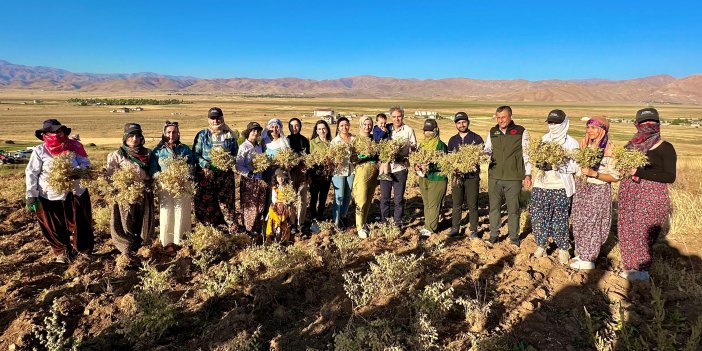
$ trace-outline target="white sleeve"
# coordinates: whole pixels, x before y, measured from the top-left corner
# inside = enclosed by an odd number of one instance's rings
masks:
[[[26,197],[39,197],[39,176],[41,172],[43,163],[37,152],[36,147],[32,152],[28,163],[25,172],[26,180]]]
[[[484,153],[490,155],[492,154],[492,149],[490,133],[488,131],[488,134],[485,140],[484,141]]]
[[[526,151],[528,147],[530,141],[530,137],[528,132],[525,128],[523,135],[522,136],[522,150],[525,169],[525,175],[530,176],[531,174],[532,166],[529,160],[529,158]]]

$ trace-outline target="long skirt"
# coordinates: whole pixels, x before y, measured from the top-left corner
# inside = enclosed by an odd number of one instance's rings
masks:
[[[619,192],[618,219],[618,235],[623,263],[625,270],[647,270],[651,264],[651,244],[658,238],[670,213],[670,201],[667,184],[641,179],[638,183],[627,177],[621,181]]]
[[[119,251],[123,253],[135,253],[145,240],[147,242],[153,239],[154,235],[154,197],[152,192],[145,192],[140,202],[126,206],[114,203],[113,207],[110,225],[112,242]]]
[[[201,169],[197,174],[196,179],[196,190],[194,198],[196,220],[201,223],[214,226],[222,225],[226,225],[230,227],[236,223],[235,200],[235,183],[233,171],[212,171],[210,176],[205,176]]]
[[[54,255],[68,254],[72,255],[78,252],[89,253],[94,249],[94,237],[92,223],[92,216],[89,192],[86,189],[83,194],[75,197],[71,191],[64,200],[53,201],[39,197],[39,205],[37,209],[37,217],[43,235],[48,241]]]
[[[357,166],[356,165],[352,188],[352,194],[356,207],[355,214],[356,228],[358,231],[362,230],[367,223],[368,215],[375,191],[378,185],[378,168],[376,164],[368,162]]]
[[[159,204],[160,210],[159,214],[160,228],[160,232],[159,237],[162,245],[167,245],[173,243],[179,246],[182,239],[191,231],[192,221],[192,195],[185,195],[175,198],[166,191],[159,192]]]
[[[605,184],[594,184],[583,181],[577,182],[577,189],[573,198],[572,213],[573,233],[575,244],[575,249],[579,257],[583,260],[593,262],[595,261],[603,244],[607,240],[610,230],[612,213],[611,186],[609,183]]]
[[[568,225],[571,198],[566,195],[565,189],[553,189],[533,188],[531,195],[530,213],[532,224],[532,229],[534,233],[537,245],[543,247],[548,246],[548,237],[550,236],[559,248],[565,250],[569,250]]]
[[[240,190],[241,206],[243,214],[243,223],[247,231],[251,231],[260,230],[262,223],[262,215],[266,201],[265,201],[267,185],[261,180],[248,177],[241,177],[240,184]]]

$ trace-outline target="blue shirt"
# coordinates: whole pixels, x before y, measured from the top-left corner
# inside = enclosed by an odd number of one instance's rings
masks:
[[[195,160],[201,169],[209,168],[211,162],[210,151],[214,145],[221,145],[234,157],[236,157],[238,152],[238,145],[235,134],[228,132],[214,137],[209,129],[204,129],[197,133],[195,137],[192,150]]]
[[[386,139],[390,139],[391,137],[389,128],[387,128],[388,130],[387,131],[383,131],[380,127],[376,126],[374,126],[372,133],[372,137],[375,142],[378,143],[382,140]]]
[[[172,159],[177,156],[186,158],[188,164],[194,166],[195,163],[193,154],[191,150],[187,145],[181,143],[176,145],[174,149],[169,148],[166,144],[162,144],[155,147],[150,158],[149,173],[151,176],[163,170],[167,169],[167,162],[165,161]]]

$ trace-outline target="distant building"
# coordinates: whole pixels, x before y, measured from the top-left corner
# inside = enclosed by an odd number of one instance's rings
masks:
[[[129,113],[130,111],[131,110],[127,107],[121,107],[123,108],[118,108],[110,111],[113,113]]]
[[[437,118],[439,115],[439,113],[435,111],[415,111],[414,116],[416,118],[422,118],[437,119]]]
[[[131,109],[133,111],[141,111],[145,110],[141,107],[136,107]]]
[[[325,108],[327,109],[318,109],[314,110],[312,116],[316,118],[324,118],[327,116],[334,116],[336,115],[334,110],[330,108]]]

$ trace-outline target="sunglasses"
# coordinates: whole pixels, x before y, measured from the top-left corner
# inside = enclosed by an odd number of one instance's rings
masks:
[[[179,123],[174,121],[175,122],[167,121],[164,123],[164,127],[173,126],[177,126],[175,127],[179,126]]]

